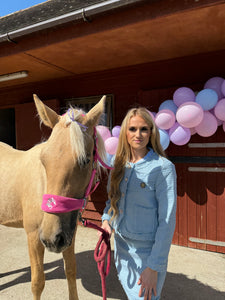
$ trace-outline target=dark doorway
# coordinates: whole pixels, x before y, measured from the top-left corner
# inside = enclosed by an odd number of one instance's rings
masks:
[[[12,146],[15,148],[16,146],[15,124],[15,112],[14,108],[9,108],[7,109],[0,109],[0,141]]]

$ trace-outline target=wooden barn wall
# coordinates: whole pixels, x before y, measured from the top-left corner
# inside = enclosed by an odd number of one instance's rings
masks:
[[[41,131],[45,136],[49,134],[40,130],[38,118],[33,118],[35,114],[35,108],[31,98],[33,93],[38,94],[42,100],[50,100],[49,105],[57,110],[65,106],[65,99],[69,98],[108,94],[114,94],[114,125],[120,125],[127,110],[137,104],[143,105],[153,111],[158,109],[160,103],[167,99],[171,99],[176,88],[183,86],[191,87],[195,90],[200,90],[208,79],[214,76],[220,76],[225,77],[225,67],[224,52],[213,54],[209,54],[149,64],[85,75],[78,76],[57,80],[32,84],[25,86],[18,86],[13,89],[0,90],[0,107],[15,107],[16,119],[17,144],[19,149],[28,149],[41,140]],[[225,173],[207,173],[189,172],[187,167],[196,166],[225,167],[221,160],[215,158],[224,158],[224,149],[192,149],[187,146],[180,146],[170,145],[167,151],[168,156],[175,162],[178,178],[178,191],[177,222],[173,242],[180,245],[225,253],[225,247],[213,246],[205,244],[190,242],[189,237],[225,242],[225,220],[224,216],[225,206],[225,194],[224,189]],[[100,223],[100,219],[107,196],[106,189],[107,175],[103,174],[100,186],[91,197],[86,210],[83,216],[95,222]],[[196,135],[191,138],[191,143],[197,143],[224,142],[224,133],[221,126],[212,137],[202,138]],[[31,125],[33,121],[36,125]]]
[[[24,103],[26,104],[17,105],[15,106],[16,140],[17,149],[26,150],[30,148],[34,145],[42,142],[47,139],[51,132],[51,129],[47,127],[40,123],[40,120],[35,107],[34,103]],[[46,105],[54,110],[54,111],[59,112],[60,108],[59,100],[55,99],[43,101]]]

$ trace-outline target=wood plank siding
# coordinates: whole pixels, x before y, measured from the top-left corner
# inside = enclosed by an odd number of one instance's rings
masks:
[[[32,98],[32,93],[37,93],[42,100],[51,100],[47,104],[58,111],[64,108],[66,99],[80,97],[85,97],[106,94],[112,94],[114,98],[113,122],[115,126],[120,124],[128,108],[137,104],[142,105],[153,111],[157,111],[159,106],[164,100],[172,98],[174,92],[178,87],[185,86],[191,87],[196,91],[202,89],[205,81],[214,76],[225,76],[224,72],[225,68],[224,52],[201,55],[190,57],[117,69],[60,79],[45,81],[38,83],[15,87],[12,91],[4,90],[0,93],[2,109],[8,107],[15,108],[17,148],[25,150],[31,147],[36,143],[41,141],[41,131],[46,138],[46,133],[39,126],[39,120],[35,117],[36,113]],[[225,193],[224,189],[225,177],[225,172],[212,172],[201,169],[196,170],[191,168],[225,168],[225,151],[224,147],[210,148],[194,148],[187,146],[178,146],[171,144],[167,151],[168,156],[176,164],[178,183],[177,220],[173,243],[184,246],[225,253],[225,247],[221,245],[211,245],[207,241],[221,242],[225,243]],[[99,224],[101,216],[107,196],[106,190],[107,174],[102,177],[101,184],[91,197],[83,216]],[[189,144],[224,143],[225,134],[221,125],[215,134],[207,139],[196,135],[192,136]]]

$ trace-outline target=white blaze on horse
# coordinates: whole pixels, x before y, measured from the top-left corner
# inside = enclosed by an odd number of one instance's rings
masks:
[[[34,95],[35,104],[41,120],[46,126],[52,128],[52,132],[48,140],[26,151],[17,150],[3,143],[0,143],[0,180],[1,184],[0,195],[0,224],[12,227],[24,227],[27,235],[31,270],[31,276],[33,299],[39,300],[45,284],[45,278],[43,264],[45,246],[50,251],[63,254],[65,272],[67,277],[70,300],[78,300],[76,284],[76,264],[74,252],[74,247],[77,219],[79,210],[72,206],[77,200],[85,204],[85,199],[96,176],[95,171],[100,172],[100,164],[95,161],[96,152],[99,159],[105,155],[103,142],[96,132],[95,126],[98,124],[100,117],[104,110],[105,96],[86,114],[80,110],[71,108],[62,117],[44,104],[38,97]],[[59,211],[55,210],[51,211],[52,207],[57,204],[55,200],[59,201]],[[65,199],[69,203],[67,209],[63,208]],[[42,208],[45,204],[46,209]]]

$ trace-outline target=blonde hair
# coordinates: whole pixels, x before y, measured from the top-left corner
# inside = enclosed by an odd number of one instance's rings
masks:
[[[143,107],[135,108],[129,110],[126,115],[122,123],[121,128],[117,150],[115,157],[114,168],[111,172],[111,178],[109,190],[109,197],[111,201],[111,206],[108,212],[110,216],[112,213],[112,221],[118,214],[118,210],[117,203],[120,198],[120,192],[119,185],[123,178],[125,170],[125,166],[127,162],[131,160],[132,156],[131,152],[131,148],[127,140],[127,129],[131,118],[136,116],[140,116],[148,125],[151,131],[149,142],[147,146],[148,148],[152,148],[158,155],[165,157],[166,155],[160,143],[160,137],[159,132],[154,122],[147,109]]]

